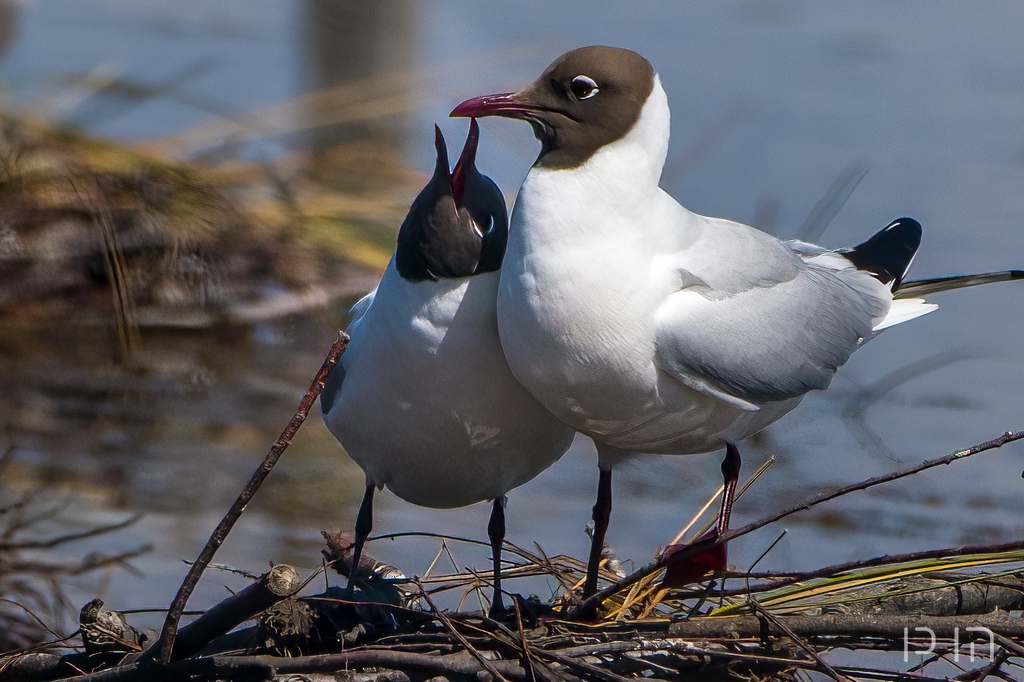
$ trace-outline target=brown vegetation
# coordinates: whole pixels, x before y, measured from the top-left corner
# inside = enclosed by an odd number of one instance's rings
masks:
[[[136,151],[7,115],[0,116],[0,317],[24,319],[48,318],[104,319],[113,311],[124,325],[123,336],[136,326],[207,326],[221,320],[250,321],[323,304],[332,299],[364,292],[390,254],[396,229],[418,179],[399,165],[386,145],[353,144],[323,156],[314,168],[300,157],[269,162],[208,161],[197,164],[179,163],[153,152]]]

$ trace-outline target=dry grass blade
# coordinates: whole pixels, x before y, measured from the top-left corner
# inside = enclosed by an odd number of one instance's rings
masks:
[[[678,544],[689,531],[712,506],[724,492],[724,485],[720,485],[717,490],[704,504],[689,521],[676,535],[668,544],[672,545]]]
[[[743,495],[776,461],[776,456],[772,455],[766,460],[765,460],[748,480],[738,488],[734,496],[734,501],[739,500]],[[700,527],[692,536],[691,541],[702,536],[709,531],[716,522],[718,518],[713,518]],[[680,532],[672,544],[677,543],[686,530]],[[717,495],[712,499],[716,499],[724,492],[724,487],[721,487]]]
[[[633,616],[638,619],[648,618],[670,592],[670,590],[662,589],[657,585],[661,573],[654,573],[637,582],[609,617],[613,619],[624,619],[636,604],[642,604],[640,611]],[[720,486],[718,490],[677,534],[669,544],[677,544],[690,529],[724,492],[724,486]],[[737,491],[735,497],[736,501],[769,469],[776,459],[774,455],[767,459]],[[696,533],[696,537],[703,535],[710,527],[714,523],[714,519]]]
[[[798,611],[840,604],[848,605],[861,601],[880,598],[877,590],[865,592],[865,588],[881,586],[908,578],[921,578],[936,572],[977,567],[1009,562],[1019,563],[1024,561],[1024,552],[1011,552],[1004,555],[989,556],[973,555],[952,560],[939,559],[917,562],[910,562],[853,572],[833,579],[823,579],[800,586],[763,593],[759,599],[762,605],[771,606],[775,612]],[[948,587],[965,585],[980,581],[988,581],[1006,576],[1014,576],[1022,570],[1020,565],[1010,569],[951,581],[943,581],[931,586],[909,589],[885,590],[885,599],[934,591]],[[727,613],[729,608],[722,608],[717,613]]]
[[[783,585],[761,593],[758,600],[761,605],[778,613],[785,613],[787,608],[798,611],[841,603],[850,603],[859,599],[877,598],[878,594],[873,593],[859,597],[848,594],[868,587],[909,577],[919,577],[942,572],[1008,563],[1024,563],[1024,547],[1013,547],[1003,551],[989,552],[968,552],[958,556],[944,556],[916,558],[888,557],[872,561],[865,561],[834,567],[829,575],[802,580],[790,578],[785,580]],[[989,579],[1003,575],[1013,575],[1020,571],[1018,567],[1000,573],[979,575],[974,578],[963,578],[954,583],[964,584],[973,580]],[[714,610],[713,615],[726,615],[744,609],[745,601]],[[926,591],[920,589],[885,592],[887,597]],[[839,595],[831,600],[821,599],[827,595]],[[928,554],[942,553],[942,549]]]

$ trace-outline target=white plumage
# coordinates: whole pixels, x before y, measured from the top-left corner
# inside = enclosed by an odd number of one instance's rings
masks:
[[[498,297],[499,327],[504,351],[517,378],[555,415],[596,440],[606,468],[627,452],[678,454],[706,452],[753,434],[792,409],[808,390],[825,388],[836,370],[860,344],[879,330],[930,311],[934,306],[913,298],[893,307],[890,288],[836,253],[786,243],[744,224],[690,213],[657,185],[669,140],[669,108],[658,78],[632,129],[620,139],[599,149],[581,166],[565,169],[531,168],[514,207]]]
[[[503,195],[494,183],[474,168],[479,128],[473,120],[465,147],[454,170],[449,172],[446,146],[440,130],[436,130],[437,164],[432,179],[416,198],[399,232],[397,248],[377,288],[353,307],[347,349],[328,378],[320,401],[327,426],[365,472],[367,485],[357,521],[351,566],[357,567],[362,545],[372,527],[373,490],[386,487],[405,500],[427,507],[452,508],[492,499],[493,503],[488,532],[492,548],[494,595],[492,615],[501,614],[500,557],[504,534],[504,495],[534,477],[558,459],[572,443],[574,431],[551,415],[516,381],[505,360],[498,335],[496,305],[498,274],[506,243],[508,223]],[[357,570],[349,573],[351,590]]]
[[[409,283],[400,277],[392,260],[375,290],[354,306],[348,332],[352,340],[338,364],[345,377],[325,416],[326,424],[366,473],[368,483],[387,488],[411,503],[436,508],[453,508],[499,497],[536,476],[564,454],[573,437],[573,431],[547,413],[515,380],[502,354],[498,337],[495,306],[498,272],[457,279]]]

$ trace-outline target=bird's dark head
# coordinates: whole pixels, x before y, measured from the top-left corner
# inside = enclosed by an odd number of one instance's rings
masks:
[[[500,269],[507,241],[508,222],[506,206],[501,191],[492,180],[478,171],[475,162],[479,139],[479,126],[473,118],[465,145],[454,169],[450,171],[446,142],[439,128],[435,126],[436,165],[431,179],[413,202],[399,232],[395,262],[399,275],[410,281],[460,278]]]
[[[458,105],[449,115],[456,117],[500,116],[521,119],[529,122],[543,147],[537,164],[551,168],[570,168],[581,164],[600,148],[625,136],[633,127],[654,87],[657,72],[645,58],[633,51],[615,47],[591,46],[573,50],[560,56],[531,84],[516,92],[472,98]]]

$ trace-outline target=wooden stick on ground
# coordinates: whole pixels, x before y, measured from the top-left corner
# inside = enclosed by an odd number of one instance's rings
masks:
[[[159,640],[146,654],[164,665],[170,662],[179,620],[189,598],[203,573],[235,524],[306,418],[310,409],[320,393],[328,376],[347,346],[349,337],[342,331],[334,343],[292,418],[236,500],[214,531],[196,560],[192,565],[172,602],[163,625]]]
[[[179,631],[171,660],[179,660],[196,654],[211,641],[294,594],[303,584],[298,571],[289,565],[276,564],[258,580],[239,592],[222,601]]]

